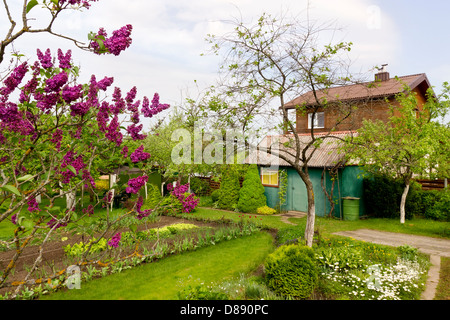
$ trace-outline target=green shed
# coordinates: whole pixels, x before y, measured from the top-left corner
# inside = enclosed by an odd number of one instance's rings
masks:
[[[315,198],[315,208],[317,216],[329,216],[333,202],[334,206],[331,214],[336,217],[343,218],[343,198],[350,197],[359,198],[359,216],[364,215],[365,211],[363,192],[363,181],[361,177],[362,169],[356,165],[339,165],[343,156],[338,151],[338,139],[328,138],[315,151],[308,164],[308,170],[313,186]],[[280,204],[280,192],[283,188],[283,183],[280,179],[281,171],[286,172],[285,198],[281,210],[286,211],[295,211],[306,212],[308,204],[305,184],[295,169],[285,161],[281,159],[274,159],[274,154],[269,155],[259,148],[246,159],[246,163],[257,163],[259,168],[261,179],[264,186],[267,200],[267,205],[273,208],[278,208]],[[271,136],[266,137],[270,142],[262,140],[262,145],[272,144],[275,139],[282,141],[287,135]],[[309,136],[304,134],[303,138],[307,143]],[[345,133],[341,133],[341,139]]]

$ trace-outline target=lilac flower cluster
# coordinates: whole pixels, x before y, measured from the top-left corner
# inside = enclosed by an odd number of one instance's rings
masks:
[[[52,67],[53,67],[52,58],[50,49],[47,49],[44,56],[40,49],[37,49],[37,55],[40,62],[43,68],[48,69]]]
[[[62,130],[58,128],[53,132],[52,137],[50,140],[55,146],[58,152],[59,151],[61,146],[61,142],[63,137],[63,132]]]
[[[144,97],[143,102],[142,111],[145,117],[152,117],[156,114],[157,114],[170,107],[170,105],[168,104],[161,104],[159,101],[159,94],[155,93],[153,98],[152,101],[151,105],[149,105],[148,97]]]
[[[139,220],[144,219],[142,218],[146,217],[151,214],[152,210],[151,209],[147,209],[143,211],[141,210],[143,203],[143,198],[144,197],[140,196],[136,204],[136,210],[138,214],[136,217]]]
[[[13,214],[11,217],[11,221],[15,226],[17,223],[17,214]]]
[[[34,127],[28,117],[31,114],[21,112],[16,104],[9,102],[4,102],[0,101],[0,133],[5,129],[19,134],[25,136],[32,135],[34,132]],[[0,140],[3,144],[5,138],[4,138],[3,134],[0,134]]]
[[[71,62],[70,64],[71,58],[71,50],[68,50],[64,55],[61,49],[58,49],[57,51],[58,55],[59,65],[60,68],[65,69],[71,68]]]
[[[77,5],[84,8],[89,9],[91,4],[88,2],[95,2],[99,0],[59,0],[59,5],[62,6],[66,3],[70,5]]]
[[[61,95],[64,101],[69,104],[74,101],[82,97],[83,94],[82,89],[82,85],[77,85],[72,87],[70,86],[65,86],[62,91],[62,93]]]
[[[132,40],[130,36],[132,31],[132,25],[129,24],[117,30],[113,31],[112,36],[108,38],[106,32],[104,28],[100,28],[95,38],[91,41],[90,46],[96,54],[101,54],[105,53],[97,41],[102,41],[104,46],[108,52],[117,56],[131,45]]]
[[[95,185],[95,181],[91,175],[89,171],[85,170],[83,170],[82,176],[82,180],[86,182],[87,183],[83,186],[86,188],[87,188],[89,187],[88,182],[92,188],[95,188],[96,184]]]
[[[133,123],[127,127],[127,132],[134,141],[138,140],[142,140],[146,138],[146,136],[147,135],[143,134],[138,133],[142,130],[143,126],[142,124],[138,125],[137,125],[134,123]]]
[[[39,206],[35,198],[36,197],[30,197],[27,202],[28,206],[28,211],[33,212],[38,211],[42,211],[39,208]]]
[[[60,222],[54,218],[52,218],[48,223],[47,221],[47,226],[50,228],[56,227],[54,228],[57,229],[61,227],[67,226],[67,224],[65,221],[64,223]]]
[[[128,157],[128,151],[129,151],[127,146],[125,145],[122,150],[121,153],[125,159],[126,158]]]
[[[136,149],[130,156],[131,161],[134,163],[135,163],[146,160],[151,156],[150,154],[143,151],[144,150],[144,146],[142,145]]]
[[[111,247],[116,248],[119,246],[119,243],[121,239],[121,233],[119,232],[117,233],[108,241],[108,245]]]
[[[20,65],[14,69],[10,76],[9,76],[5,79],[3,83],[4,83],[5,87],[0,88],[0,101],[2,102],[6,102],[9,96],[9,94],[13,92],[21,82],[28,70],[28,66],[26,62],[25,62]]]
[[[189,184],[181,185],[178,182],[174,188],[172,185],[168,185],[167,189],[172,192],[170,193],[179,200],[182,205],[183,209],[182,210],[183,212],[188,213],[195,209],[200,199],[196,198],[194,193],[187,194],[189,190]]]
[[[77,174],[86,167],[86,164],[84,163],[82,155],[77,155],[77,153],[69,150],[63,157],[61,164],[61,168],[65,168],[69,165],[70,165],[75,169],[76,173]],[[65,184],[69,183],[72,177],[76,176],[75,175],[71,170],[67,169],[66,171],[61,172],[62,178],[61,182]],[[88,182],[92,183],[92,177],[85,174],[83,174],[83,180],[87,180]]]
[[[45,92],[49,93],[50,92],[59,92],[63,86],[68,80],[68,76],[66,72],[62,71],[46,81],[46,83]]]
[[[146,175],[135,178],[129,179],[128,183],[128,187],[126,188],[126,192],[128,193],[132,193],[137,194],[141,188],[141,187],[145,185],[145,184],[148,180],[148,176],[144,176]]]
[[[83,214],[87,214],[88,216],[92,216],[94,213],[94,208],[90,203],[87,208],[83,208],[82,210]]]

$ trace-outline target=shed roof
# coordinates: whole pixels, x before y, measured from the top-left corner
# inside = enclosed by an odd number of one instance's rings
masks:
[[[245,163],[262,165],[263,166],[291,166],[287,161],[277,156],[277,154],[281,154],[293,161],[295,157],[294,153],[296,149],[285,146],[284,144],[294,140],[294,134],[285,134],[283,135],[277,135],[267,136],[258,144],[258,148],[255,150],[246,158]],[[348,131],[342,132],[335,132],[331,135],[326,137],[330,133],[315,133],[315,137],[323,137],[323,142],[317,147],[311,146],[307,152],[307,156],[313,154],[308,163],[308,167],[328,168],[334,166],[343,159],[344,154],[339,151],[343,139],[350,135],[356,135],[356,132]],[[298,134],[302,150],[312,139],[310,134]],[[267,152],[270,145],[272,148],[272,154]]]
[[[397,77],[382,81],[374,81],[355,84],[335,87],[330,88],[326,91],[317,91],[316,93],[319,100],[326,98],[328,102],[339,101],[346,101],[383,98],[393,96],[402,92],[404,92],[404,86],[406,85],[412,89],[419,88],[424,94],[431,86],[425,73],[417,74]],[[291,109],[301,105],[308,106],[316,105],[316,102],[313,91],[309,91],[285,104],[286,109]]]

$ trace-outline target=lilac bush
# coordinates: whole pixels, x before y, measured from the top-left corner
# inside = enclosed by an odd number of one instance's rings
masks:
[[[54,57],[50,49],[43,51],[37,49],[37,61],[18,64],[0,85],[0,189],[3,193],[0,203],[5,209],[0,212],[0,223],[14,223],[18,228],[12,243],[16,243],[18,247],[25,246],[29,241],[23,241],[22,234],[29,231],[33,236],[37,229],[47,229],[48,234],[69,224],[76,225],[84,215],[95,216],[96,204],[81,209],[79,205],[80,200],[75,198],[76,191],[84,188],[95,193],[95,180],[100,174],[99,169],[119,167],[122,163],[130,161],[145,171],[145,163],[150,157],[142,145],[130,154],[124,142],[128,139],[138,141],[144,138],[140,116],[151,117],[169,107],[159,103],[159,96],[155,93],[151,106],[147,97],[137,101],[137,90],[134,86],[125,95],[119,87],[113,87],[114,81],[113,77],[105,77],[98,81],[93,74],[87,84],[77,84],[79,70],[71,63],[71,51],[63,52],[59,49]],[[137,194],[149,179],[146,174],[128,181],[127,193]],[[142,210],[143,198],[139,197],[132,213],[138,220],[149,215],[152,210]],[[105,196],[97,195],[100,205],[109,210],[113,194],[110,190]],[[56,198],[67,197],[67,201],[73,197],[69,210],[54,205]],[[13,263],[2,272],[0,283],[1,289],[12,270]],[[123,50],[128,45],[110,40],[107,44],[114,50]],[[115,248],[120,240],[120,232],[110,240],[110,245]],[[41,204],[37,201],[38,196],[50,205]],[[127,35],[123,33],[114,33],[112,38]],[[109,100],[107,92],[111,89],[113,93]],[[112,228],[115,221],[110,221],[107,227]],[[18,250],[14,259],[21,255],[22,250]],[[78,0],[67,3],[83,3]]]
[[[189,213],[193,211],[196,207],[199,201],[200,200],[194,196],[196,195],[192,193],[188,193],[189,189],[189,184],[187,184],[181,185],[181,184],[177,182],[175,186],[169,185],[167,187],[168,190],[171,191],[171,195],[173,195],[182,205],[182,212],[187,213]]]

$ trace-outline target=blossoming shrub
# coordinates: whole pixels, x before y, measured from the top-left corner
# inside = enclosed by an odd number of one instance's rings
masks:
[[[309,247],[296,244],[280,246],[277,250],[268,256],[265,262],[264,268],[265,272],[265,278],[269,287],[277,293],[289,297],[294,297],[304,299],[310,297],[317,283],[318,277],[318,271],[317,266],[314,260],[314,251]]]
[[[13,241],[22,250],[17,250],[14,258],[2,273],[0,289],[13,270],[14,262],[22,253],[25,246],[31,242],[29,238],[24,241],[24,234],[34,235],[52,232],[69,224],[82,226],[82,218],[86,215],[95,216],[95,211],[103,205],[107,210],[113,198],[111,190],[103,196],[104,190],[96,189],[95,181],[100,175],[100,168],[116,168],[129,159],[145,172],[144,162],[151,156],[143,150],[142,145],[129,153],[123,142],[127,139],[138,141],[143,139],[141,116],[150,117],[170,107],[159,102],[159,95],[155,94],[151,102],[145,95],[142,100],[137,99],[137,89],[133,86],[125,95],[119,87],[115,86],[110,99],[106,91],[115,83],[112,77],[97,78],[94,74],[87,83],[79,84],[79,68],[72,63],[70,50],[64,53],[58,48],[56,57],[48,50],[37,50],[38,60],[19,63],[3,81],[0,86],[0,189],[4,195],[0,200],[0,205],[7,204],[0,213],[0,224],[13,223],[17,226]],[[94,193],[98,202],[85,210],[80,210],[76,192],[82,187]],[[127,193],[137,194],[149,178],[145,175],[128,181]],[[127,214],[139,219],[149,215],[152,210],[142,210],[143,198],[139,197],[133,209]],[[111,40],[111,49],[123,50],[126,46]],[[55,205],[58,198],[67,198],[66,207]],[[119,233],[110,244],[115,247],[120,237]],[[120,216],[114,221],[110,221],[107,228],[113,228],[115,221],[120,221]],[[126,35],[117,34],[111,38],[116,39]],[[44,247],[48,235],[40,244]]]
[[[165,213],[169,213],[173,214],[178,213],[188,213],[193,212],[196,208],[199,202],[199,200],[194,193],[189,193],[189,184],[182,185],[178,183],[174,186],[168,184],[168,190],[171,191],[170,195],[163,200],[161,206]]]

